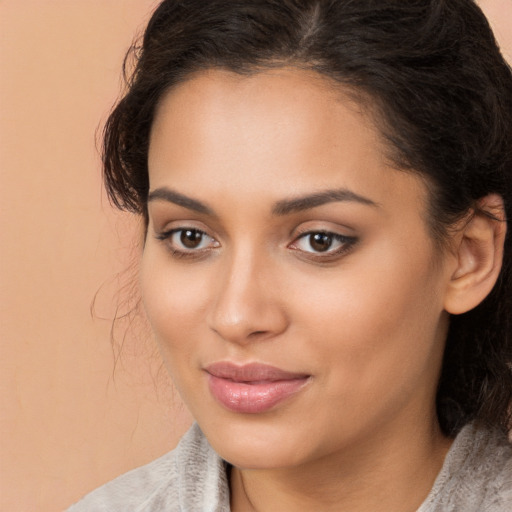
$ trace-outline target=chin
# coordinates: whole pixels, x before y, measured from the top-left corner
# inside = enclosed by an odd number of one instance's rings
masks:
[[[253,445],[249,442],[240,442],[238,443],[233,443],[229,446],[223,446],[216,450],[222,458],[232,465],[240,469],[261,470],[267,470],[289,468],[299,466],[302,462],[296,451],[287,449],[282,447],[278,448],[275,445],[262,447]]]
[[[309,438],[311,444],[312,440],[310,436],[301,436],[297,428],[290,425],[281,425],[272,418],[267,421],[262,421],[262,418],[243,418],[242,421],[228,421],[223,424],[217,423],[211,427],[200,425],[213,448],[222,458],[234,466],[243,469],[277,469],[299,465],[304,457],[305,439]]]

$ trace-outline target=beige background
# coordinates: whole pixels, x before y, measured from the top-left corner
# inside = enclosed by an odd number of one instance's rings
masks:
[[[118,305],[121,313],[129,311],[137,296],[132,291],[138,253],[138,225],[130,216],[113,212],[101,191],[99,159],[95,150],[95,131],[120,90],[119,72],[121,60],[136,31],[140,29],[156,2],[148,0],[0,0],[0,235],[1,239],[0,274],[0,386],[1,400],[0,433],[0,510],[7,512],[59,511],[98,485],[171,449],[191,421],[170,388],[142,318],[131,314],[114,329],[117,346],[124,343],[122,359],[117,360],[110,344],[111,319]],[[482,0],[507,55],[512,57],[512,0]],[[96,297],[94,316],[90,314],[91,301]]]

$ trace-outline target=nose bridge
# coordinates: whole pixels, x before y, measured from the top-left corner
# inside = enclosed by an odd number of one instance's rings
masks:
[[[239,343],[244,343],[256,337],[267,337],[277,334],[286,327],[286,319],[276,292],[274,279],[275,273],[271,260],[264,251],[256,250],[247,243],[239,246],[224,257],[216,279],[215,297],[210,314],[210,327],[226,340]]]

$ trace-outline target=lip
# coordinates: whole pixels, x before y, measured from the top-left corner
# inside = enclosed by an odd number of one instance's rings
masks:
[[[222,405],[233,412],[254,414],[265,412],[269,410],[298,393],[309,381],[310,375],[299,373],[290,372],[268,365],[257,363],[252,363],[244,365],[238,365],[228,362],[218,362],[204,368],[208,376],[208,383],[210,391],[214,398]]]

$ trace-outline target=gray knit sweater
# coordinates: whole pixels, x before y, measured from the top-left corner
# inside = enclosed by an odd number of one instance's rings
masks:
[[[175,450],[144,466],[133,470],[94,491],[70,508],[69,512],[229,512],[229,491],[226,473],[226,464],[211,448],[198,426],[194,425],[182,439]],[[467,425],[456,438],[430,493],[417,512],[512,512],[512,447],[504,436],[472,425]]]

